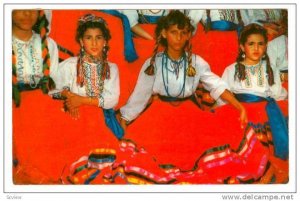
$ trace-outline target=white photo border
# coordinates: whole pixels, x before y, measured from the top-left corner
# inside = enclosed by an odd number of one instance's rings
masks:
[[[2,57],[3,65],[1,80],[3,83],[3,101],[2,105],[3,113],[3,120],[2,124],[3,132],[3,154],[3,192],[6,193],[105,193],[109,192],[114,193],[175,193],[241,193],[297,193],[297,133],[297,128],[296,124],[297,116],[297,65],[297,28],[297,4],[295,3],[235,3],[211,3],[159,3],[157,0],[156,3],[137,3],[137,1],[124,3],[124,1],[116,3],[103,3],[95,1],[91,2],[80,3],[80,1],[72,1],[73,3],[60,3],[56,1],[41,3],[28,2],[23,4],[24,1],[13,1],[5,0],[2,6],[3,12],[2,28],[3,32],[2,39],[2,46],[3,50],[9,50],[11,46],[11,11],[14,9],[27,9],[31,8],[52,9],[149,9],[153,9],[159,7],[161,9],[199,9],[207,8],[212,9],[224,8],[239,9],[259,8],[288,9],[289,35],[288,41],[289,53],[289,135],[290,133],[289,146],[290,151],[289,176],[290,179],[288,184],[244,185],[153,185],[146,186],[130,185],[78,185],[14,185],[12,181],[12,115],[11,71],[10,69],[11,63],[11,51],[3,51]]]

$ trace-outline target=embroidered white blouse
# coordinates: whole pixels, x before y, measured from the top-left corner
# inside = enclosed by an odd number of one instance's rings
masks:
[[[41,38],[39,34],[34,33],[29,41],[24,41],[20,40],[13,36],[12,39],[12,46],[14,53],[16,57],[16,68],[17,78],[18,82],[22,82],[28,84],[33,84],[33,82],[38,83],[43,76],[43,68],[42,49]],[[53,79],[53,77],[58,68],[58,50],[57,45],[54,40],[48,37],[47,39],[50,57],[50,75]]]
[[[149,66],[151,58],[147,59],[142,67],[134,90],[126,104],[120,110],[123,118],[128,121],[134,120],[145,108],[150,97],[155,94],[171,97],[183,98],[191,96],[195,92],[200,80],[203,82],[205,88],[210,91],[213,98],[217,99],[227,88],[226,83],[218,76],[211,72],[209,64],[199,56],[194,54],[192,56],[192,64],[196,70],[196,75],[193,77],[188,77],[185,72],[187,67],[187,61],[185,67],[183,61],[180,63],[178,73],[176,73],[172,62],[164,56],[165,54],[161,52],[157,54],[155,61],[155,75],[151,76],[144,73],[145,69]],[[166,63],[162,64],[163,58]]]
[[[71,57],[64,61],[59,64],[59,69],[55,78],[56,86],[56,90],[51,92],[50,94],[55,92],[62,91],[64,87],[69,87],[71,92],[75,93],[81,96],[87,96],[86,90],[86,86],[81,87],[77,83],[77,63],[78,57]],[[118,103],[120,92],[119,73],[117,65],[113,63],[108,62],[110,69],[110,79],[104,79],[104,87],[100,98],[100,106],[105,109],[109,109],[115,107]],[[96,64],[89,63],[91,66],[91,68],[96,68]]]
[[[261,61],[263,62],[253,66],[246,66],[246,79],[242,81],[237,80],[234,76],[235,74],[235,67],[236,63],[232,64],[226,68],[222,76],[222,80],[224,80],[228,85],[231,92],[238,94],[242,93],[246,93],[255,95],[266,98],[267,97],[271,97],[277,100],[283,100],[287,98],[287,92],[282,86],[280,78],[279,70],[273,68],[274,80],[275,83],[271,86],[269,86],[267,77],[266,68],[266,61]],[[218,100],[218,104],[222,105],[225,102]]]

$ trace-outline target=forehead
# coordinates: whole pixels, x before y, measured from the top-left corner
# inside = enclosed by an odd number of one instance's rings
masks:
[[[251,34],[247,37],[247,41],[264,41],[265,40],[262,34]]]
[[[84,31],[84,35],[102,35],[102,32],[100,28],[87,28],[85,32]]]
[[[173,24],[175,25],[170,25],[167,29],[168,31],[172,30],[173,31],[188,31],[188,26],[184,26],[186,27],[180,29],[177,24]]]
[[[23,15],[25,13],[29,13],[33,14],[38,15],[39,10],[38,12],[38,10],[21,9],[23,10],[20,9],[16,9],[18,10],[13,10],[12,13],[14,15]]]

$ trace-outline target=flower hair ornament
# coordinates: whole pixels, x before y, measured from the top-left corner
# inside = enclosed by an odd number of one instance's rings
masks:
[[[102,18],[94,15],[92,14],[87,14],[85,15],[81,17],[80,17],[78,21],[79,25],[82,25],[88,22],[96,22],[103,23],[106,27],[107,25],[106,21]]]

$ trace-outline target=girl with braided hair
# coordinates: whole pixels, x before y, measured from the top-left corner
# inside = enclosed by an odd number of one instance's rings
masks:
[[[267,51],[267,42],[268,44],[267,30],[258,24],[250,24],[245,26],[241,33],[239,41],[240,46],[239,49],[239,53],[236,62],[227,67],[223,73],[222,78],[229,86],[231,92],[233,92],[239,101],[253,104],[256,103],[263,102],[263,107],[266,107],[267,121],[269,122],[272,133],[272,137],[274,142],[275,155],[280,158],[287,159],[288,155],[288,140],[287,125],[282,113],[275,101],[281,101],[280,106],[284,108],[283,110],[286,115],[287,111],[287,91],[282,86],[280,78],[280,71],[272,66]],[[249,121],[251,118],[251,122],[255,122],[258,116],[266,116],[263,108],[259,111],[255,110],[253,116],[251,113],[251,107],[246,109],[249,114]]]
[[[44,94],[48,93],[49,89],[53,89],[55,85],[52,79],[53,73],[57,70],[58,64],[58,52],[56,43],[51,38],[47,37],[47,27],[48,23],[43,10],[14,10],[12,13],[12,54],[13,62],[12,60],[13,86],[13,99],[16,107],[20,107],[21,99],[20,92],[24,91],[28,91],[40,88]]]
[[[70,58],[59,64],[59,69],[56,76],[56,89],[60,92],[53,94],[53,97],[61,96],[64,100],[64,110],[70,114],[73,118],[78,119],[79,117],[79,108],[84,105],[88,105],[103,108],[106,124],[111,128],[115,135],[120,139],[123,135],[123,131],[116,120],[114,111],[112,108],[116,106],[118,102],[120,93],[119,78],[119,73],[117,65],[108,61],[107,58],[109,47],[108,42],[111,38],[110,32],[104,20],[100,17],[90,14],[88,14],[81,17],[78,22],[76,41],[80,44],[81,48],[79,56]]]
[[[56,88],[52,78],[58,67],[58,51],[56,42],[47,36],[48,28],[47,30],[48,22],[45,16],[44,10],[33,9],[21,10],[12,10],[12,92],[14,104],[12,108],[13,126],[13,144],[14,182],[18,183],[20,178],[24,169],[31,170],[32,168],[26,168],[29,156],[26,153],[31,153],[33,144],[37,144],[35,140],[32,145],[27,136],[42,136],[45,132],[43,131],[49,131],[49,124],[52,112],[53,100],[47,94],[49,90]],[[32,173],[28,172],[24,175],[28,175]]]
[[[156,45],[154,51],[153,56],[145,62],[140,72],[136,87],[133,92],[126,105],[120,109],[122,126],[125,128],[127,123],[133,120],[146,108],[148,100],[150,99],[152,95],[158,95],[162,100],[171,101],[181,101],[189,98],[195,91],[198,83],[201,80],[214,98],[221,97],[234,105],[239,110],[242,123],[243,124],[247,121],[245,110],[226,88],[226,84],[217,76],[211,72],[208,63],[204,61],[201,57],[191,53],[192,49],[190,41],[191,35],[193,31],[193,27],[190,22],[190,19],[181,12],[176,10],[170,12],[167,16],[161,18],[158,22],[156,30]],[[163,51],[158,53],[159,45],[161,45],[166,49]]]

